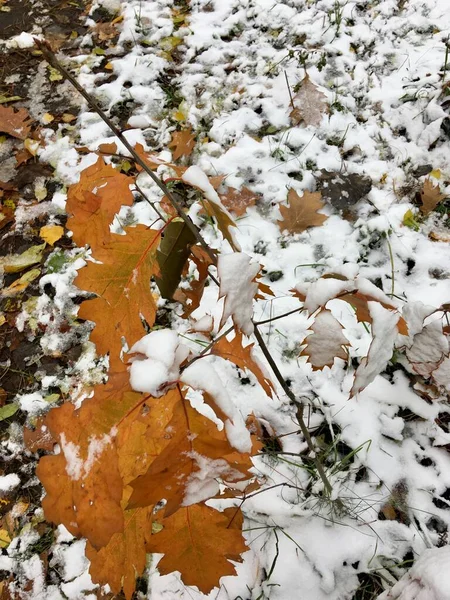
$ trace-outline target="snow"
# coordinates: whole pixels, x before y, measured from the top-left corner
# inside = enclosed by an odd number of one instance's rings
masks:
[[[20,479],[18,475],[14,473],[11,473],[7,475],[0,476],[0,493],[7,493],[11,491],[19,485],[20,485]]]

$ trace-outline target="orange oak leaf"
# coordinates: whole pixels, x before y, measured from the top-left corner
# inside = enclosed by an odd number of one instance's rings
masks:
[[[214,344],[211,350],[211,354],[218,356],[233,363],[242,369],[247,369],[253,373],[268,396],[272,396],[274,392],[273,384],[270,380],[264,373],[261,367],[252,355],[253,342],[243,347],[243,334],[239,331],[235,331],[235,337],[229,342],[226,337],[222,337],[218,342]]]
[[[199,246],[193,246],[191,249],[191,259],[196,265],[198,273],[198,278],[190,282],[190,289],[177,290],[178,296],[173,296],[178,300],[182,302],[184,309],[183,318],[187,318],[189,316],[199,307],[208,275],[208,267],[212,264],[212,260],[203,248]]]
[[[321,370],[326,366],[331,367],[336,357],[345,360],[348,356],[345,347],[350,345],[347,339],[343,334],[343,327],[335,318],[329,310],[323,309],[317,314],[311,327],[311,333],[305,338],[304,343],[306,346],[301,353],[301,356],[308,356],[308,361],[312,366],[313,370]]]
[[[242,516],[238,509],[228,509],[221,513],[202,504],[182,508],[170,517],[164,519],[162,529],[157,533],[151,536],[147,546],[149,552],[165,553],[158,565],[159,571],[163,574],[179,571],[185,585],[197,586],[204,594],[210,593],[211,589],[218,585],[221,577],[235,574],[235,568],[229,560],[241,562],[241,555],[247,548],[241,532]]]
[[[151,464],[146,473],[130,483],[133,489],[127,508],[135,508],[158,504],[162,499],[166,500],[165,515],[169,516],[178,511],[183,504],[191,503],[189,497],[190,487],[194,488],[195,502],[209,498],[219,491],[218,479],[234,482],[252,477],[247,470],[252,467],[249,453],[238,453],[230,444],[224,430],[220,431],[214,423],[195,410],[186,399],[179,385],[172,393],[178,393],[178,400],[174,407],[173,416],[166,429],[166,437],[171,441]]]
[[[156,313],[156,303],[150,291],[150,278],[159,272],[156,254],[161,232],[139,225],[125,229],[126,235],[111,234],[109,240],[102,249],[95,252],[95,260],[101,262],[90,262],[79,273],[75,282],[80,289],[95,293],[99,297],[82,302],[79,313],[79,317],[96,322],[90,339],[95,343],[100,354],[110,353],[111,365],[119,362],[124,339],[130,347],[146,334],[141,316],[145,319],[149,326],[153,325]]]
[[[255,205],[259,195],[244,187],[240,190],[231,187],[230,186],[225,194],[219,194],[222,204],[230,211],[238,216],[242,216],[246,211],[248,207]]]
[[[146,566],[147,551],[145,543],[150,536],[152,521],[152,508],[148,508],[125,511],[124,516],[124,531],[113,535],[107,545],[97,550],[88,541],[86,545],[86,556],[90,562],[89,572],[93,582],[101,584],[108,584],[114,594],[120,594],[122,588],[127,600],[131,600],[136,586],[136,577],[142,575]]]
[[[323,208],[324,204],[321,200],[321,196],[320,192],[312,192],[305,191],[301,197],[298,194],[294,189],[290,189],[288,193],[288,206],[280,205],[280,211],[283,219],[277,221],[281,231],[286,230],[290,233],[301,233],[310,227],[322,225],[327,219],[327,216],[316,212]]]
[[[114,534],[123,531],[124,521],[121,505],[123,484],[119,468],[119,459],[114,441],[117,423],[141,400],[141,394],[130,391],[127,370],[122,371],[110,377],[108,384],[96,386],[93,397],[86,400],[77,411],[72,403],[67,403],[50,411],[44,420],[51,436],[56,439],[61,449],[59,454],[42,457],[37,468],[37,474],[45,489],[46,495],[42,503],[46,519],[56,523],[62,523],[73,535],[86,537],[94,547],[99,548],[107,544]]]
[[[71,216],[67,222],[67,228],[72,231],[74,242],[79,246],[90,245],[93,251],[104,246],[110,235],[110,227],[115,215],[123,205],[131,206],[134,200],[130,187],[134,180],[130,177],[120,173],[110,165],[106,165],[100,156],[95,164],[82,171],[79,182],[69,187],[66,209]]]
[[[181,131],[176,131],[172,134],[172,138],[170,143],[168,146],[169,148],[173,148],[173,158],[174,162],[183,156],[189,156],[192,152],[195,146],[195,134],[193,133],[191,128],[189,128]]]
[[[25,108],[21,108],[16,111],[13,107],[7,107],[0,105],[0,132],[9,134],[13,137],[23,140],[27,138],[31,128],[31,118],[28,112]]]
[[[432,181],[428,177],[424,183],[423,187],[420,193],[420,197],[422,204],[420,208],[421,213],[426,216],[435,209],[438,204],[444,200],[447,196],[441,193],[439,185],[433,185]]]

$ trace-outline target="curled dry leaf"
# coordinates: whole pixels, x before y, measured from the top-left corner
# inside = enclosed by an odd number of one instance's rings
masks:
[[[444,200],[447,196],[441,193],[439,185],[433,185],[432,181],[428,177],[424,183],[423,187],[420,193],[420,197],[422,204],[420,208],[422,214],[426,216],[435,209],[438,204]]]
[[[320,125],[323,115],[327,113],[328,107],[326,97],[311,80],[307,74],[302,81],[298,85],[298,92],[293,98],[293,109],[290,114],[292,125],[296,126],[303,122],[308,126],[309,125],[316,127]]]
[[[0,132],[9,134],[13,137],[23,140],[27,137],[31,127],[31,118],[28,112],[24,107],[16,111],[13,107],[7,107],[0,105]]]
[[[288,195],[288,206],[280,205],[280,211],[283,219],[277,222],[281,231],[286,230],[290,233],[301,233],[309,227],[322,225],[327,220],[327,216],[316,212],[324,208],[324,204],[321,199],[321,195],[318,191],[313,193],[305,191],[301,197],[294,189],[290,189]]]
[[[343,334],[343,327],[335,318],[329,310],[323,309],[317,314],[311,327],[311,333],[305,338],[304,342],[306,346],[301,353],[301,356],[308,356],[308,361],[312,366],[313,370],[321,370],[326,366],[331,367],[336,358],[347,359],[347,353],[344,348],[350,345],[347,339]]]

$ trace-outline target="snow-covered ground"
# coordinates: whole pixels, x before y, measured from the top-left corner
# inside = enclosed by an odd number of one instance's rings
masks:
[[[197,145],[189,160],[210,176],[224,175],[228,186],[251,189],[259,198],[237,221],[236,239],[243,252],[259,261],[275,296],[255,303],[255,318],[261,322],[299,307],[289,290],[304,289],[327,273],[368,279],[407,312],[428,314],[450,301],[450,236],[445,205],[422,218],[417,198],[427,176],[444,194],[450,190],[448,89],[450,65],[446,66],[446,44],[450,34],[449,0],[283,0],[195,0],[177,5],[170,0],[103,0],[102,8],[123,14],[118,45],[108,51],[109,71],[94,69],[105,59],[94,53],[87,35],[77,60],[78,80],[109,109],[127,101],[132,107],[126,138],[170,159],[168,144],[177,122],[186,122],[197,135]],[[317,372],[299,354],[312,320],[305,311],[263,325],[261,331],[292,392],[306,403],[305,417],[320,449],[329,454],[325,465],[334,490],[332,499],[325,499],[300,458],[306,447],[296,430],[295,409],[280,388],[276,398],[268,398],[251,374],[248,379],[232,365],[216,357],[204,359],[214,366],[242,418],[253,413],[281,443],[255,459],[255,469],[267,489],[244,502],[245,534],[250,548],[237,568],[237,577],[223,577],[221,586],[206,596],[182,584],[176,574],[159,576],[155,559],[150,560],[148,596],[151,600],[201,599],[234,600],[356,600],[374,598],[401,578],[426,548],[445,546],[450,522],[450,483],[448,375],[443,374],[433,389],[413,370],[400,349],[395,359],[365,390],[349,399],[355,371],[342,359]],[[0,558],[0,568],[17,575],[17,590],[25,579],[34,579],[29,599],[94,598],[82,541],[71,542],[66,530],[59,528],[50,565],[60,572],[63,584],[48,583],[38,554],[26,555],[36,535],[31,529],[13,540]],[[95,154],[78,154],[78,145],[95,150],[101,143],[115,141],[105,124],[84,106],[71,137],[48,130],[46,144],[39,157],[56,167],[56,174],[65,185],[76,182],[81,170],[96,160]],[[332,172],[345,187],[343,194],[329,198],[323,212],[329,217],[323,224],[299,234],[282,233],[277,222],[289,191],[328,190],[323,171]],[[291,96],[306,74],[325,96],[329,109],[317,126],[291,123]],[[353,363],[366,356],[372,338],[349,304],[336,299],[327,305],[343,325]],[[44,294],[37,317],[76,309],[66,298],[74,292],[70,282],[83,261],[75,256],[64,273],[46,275],[41,285],[51,282],[57,293],[53,301]],[[210,285],[194,318],[213,315],[217,328],[223,308],[216,286]],[[22,410],[33,416],[41,411],[53,380],[43,380],[43,389],[18,399]],[[156,214],[146,202],[121,211],[121,222],[153,224]],[[219,232],[190,209],[210,245],[226,254],[232,251]],[[87,349],[65,384],[72,385],[93,366],[93,348]],[[146,175],[141,175],[138,183],[152,201],[159,201],[162,194]],[[171,327],[188,338],[190,323],[177,315],[175,306]],[[367,177],[369,191],[360,201],[355,191],[355,175]],[[50,333],[42,343],[57,349],[58,337]],[[64,207],[63,192],[53,197],[54,210]],[[1,488],[15,484],[10,475],[0,481]],[[449,580],[440,589],[450,589],[450,563],[445,563]],[[437,592],[422,599],[446,600]],[[429,318],[437,322],[443,316],[441,311]]]

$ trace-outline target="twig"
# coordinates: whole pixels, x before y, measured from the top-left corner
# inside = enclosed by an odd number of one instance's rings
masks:
[[[183,371],[186,369],[196,361],[201,358],[210,351],[217,342],[224,337],[230,333],[235,329],[233,325],[224,332],[219,335],[207,346],[196,356],[192,358],[192,359],[182,366],[181,370]]]
[[[386,235],[386,239],[390,258],[391,270],[391,296],[395,296],[395,269],[394,258],[391,245],[387,236]]]
[[[300,311],[303,311],[305,309],[302,307],[295,309],[277,316],[260,321],[254,321],[254,325],[256,326],[261,325],[272,322],[290,315]]]
[[[293,98],[290,86],[288,79],[287,73],[285,70],[284,73],[288,90],[290,98],[290,102],[293,110],[295,110],[295,107]]]
[[[155,203],[150,200],[137,183],[135,180],[134,185],[134,186],[138,192],[150,205],[160,218],[163,222],[166,222],[166,218],[159,210],[156,206]]]
[[[95,111],[130,153],[134,160],[151,178],[154,182],[168,198],[182,219],[213,262],[216,265],[216,257],[190,218],[185,214],[180,203],[175,196],[158,176],[154,174],[145,162],[134,149],[122,133],[107,116],[94,99],[77,81],[65,68],[58,60],[47,42],[34,38],[35,43],[49,64],[58,70],[73,86],[83,97],[89,105],[91,109]]]
[[[303,417],[303,405],[295,396],[287,384],[269,350],[266,345],[257,325],[255,323],[254,333],[260,347],[264,355],[282,388],[288,397],[297,408],[297,414],[296,414],[301,430],[309,449],[313,455],[314,462],[319,475],[324,485],[326,491],[328,495],[331,495],[332,487],[327,477],[324,469],[316,454],[315,447]]]

